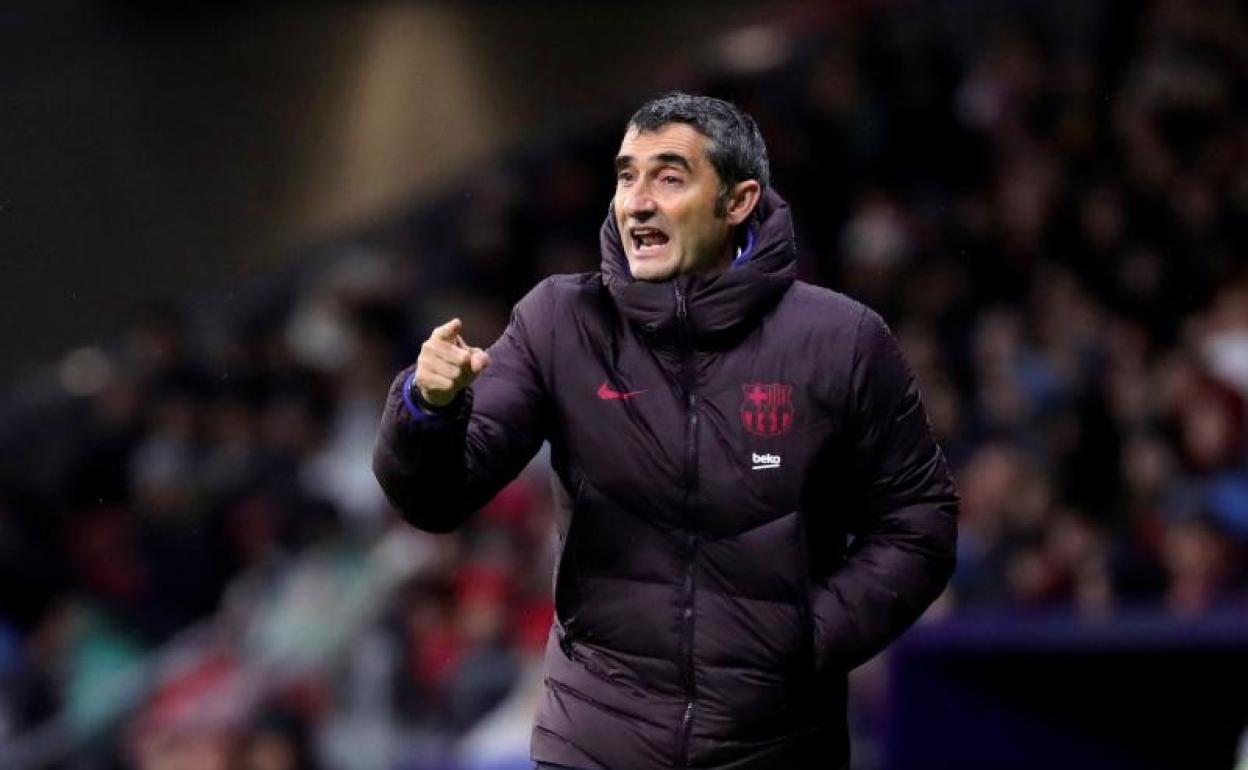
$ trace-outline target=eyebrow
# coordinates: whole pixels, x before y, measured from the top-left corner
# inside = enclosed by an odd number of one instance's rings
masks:
[[[661,165],[667,165],[679,167],[687,171],[692,172],[691,165],[686,157],[677,153],[661,153],[652,157],[652,161],[656,161]],[[618,171],[633,164],[635,159],[631,156],[627,155],[619,155],[614,160],[614,169]]]

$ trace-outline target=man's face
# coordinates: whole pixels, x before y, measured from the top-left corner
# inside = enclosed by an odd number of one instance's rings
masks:
[[[689,125],[673,122],[656,131],[642,132],[630,128],[625,135],[615,161],[617,185],[613,201],[615,215],[631,273],[637,280],[662,281],[680,274],[712,270],[726,265],[729,259],[730,218],[716,213],[715,205],[721,182],[705,151],[709,140]]]

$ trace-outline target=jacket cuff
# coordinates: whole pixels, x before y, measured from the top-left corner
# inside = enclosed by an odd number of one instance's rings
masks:
[[[411,418],[416,421],[440,421],[450,414],[454,413],[464,398],[462,390],[453,401],[441,407],[435,407],[424,400],[415,384],[415,370],[414,368],[402,384],[401,391],[403,402]]]

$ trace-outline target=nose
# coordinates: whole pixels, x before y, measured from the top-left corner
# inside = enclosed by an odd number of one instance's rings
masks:
[[[622,204],[624,214],[630,218],[640,221],[644,221],[650,218],[657,210],[656,204],[653,198],[642,185],[625,195]]]

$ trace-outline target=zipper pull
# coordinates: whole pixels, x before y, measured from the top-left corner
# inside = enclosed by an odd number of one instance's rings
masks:
[[[676,312],[678,319],[684,320],[687,316],[687,310],[685,294],[679,287],[675,287],[676,305]]]

